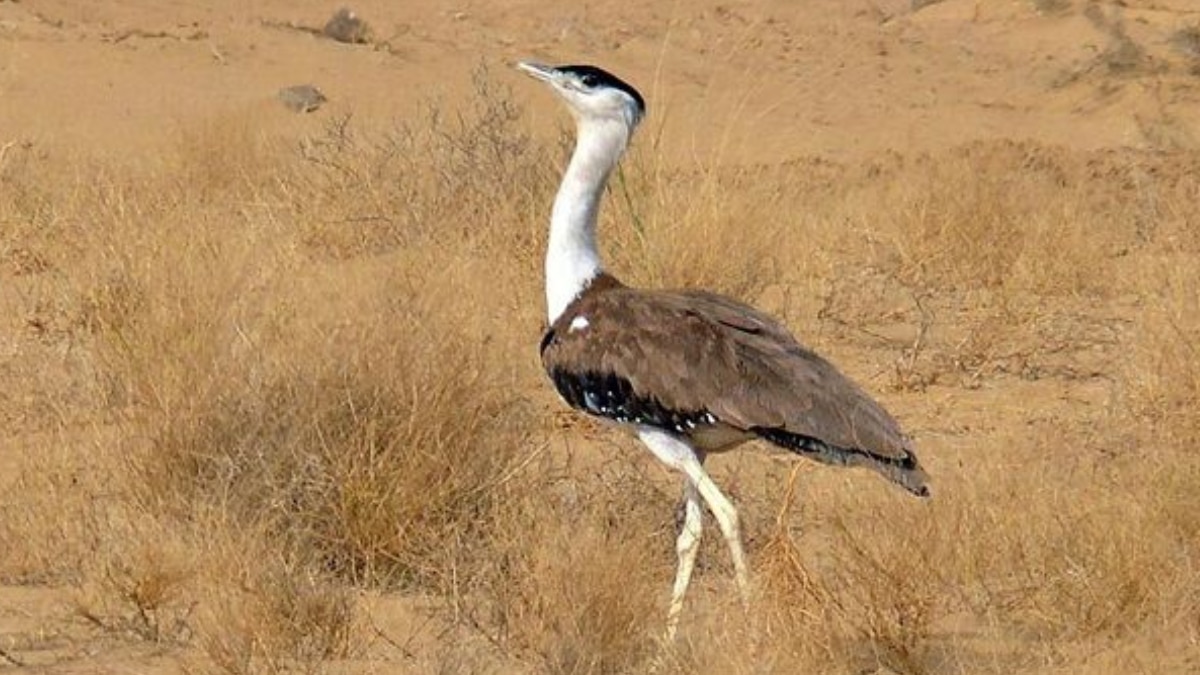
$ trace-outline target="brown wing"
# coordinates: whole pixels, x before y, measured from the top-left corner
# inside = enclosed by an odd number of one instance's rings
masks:
[[[700,421],[708,411],[705,404],[711,390],[711,375],[699,364],[725,362],[733,358],[732,343],[721,339],[718,327],[704,317],[652,300],[659,296],[621,287],[587,292],[569,306],[550,329],[542,342],[542,363],[565,399],[574,407],[622,421],[674,426],[676,418],[683,423]]]
[[[823,358],[799,344],[783,326],[765,314],[731,299],[705,292],[644,291],[622,287],[610,287],[581,295],[552,326],[542,356],[548,372],[605,374],[625,383],[636,400],[656,402],[662,409],[683,416],[709,413],[721,422],[823,461],[872,466],[916,493],[923,493],[924,474],[919,470],[910,444],[891,415]]]
[[[722,331],[719,338],[732,343],[736,359],[734,365],[740,385],[724,391],[710,409],[722,419],[745,426],[772,427],[815,438],[840,447],[868,450],[875,454],[899,459],[911,452],[911,445],[894,419],[856,384],[819,355],[801,345],[785,328],[769,317],[741,303],[713,294],[691,292],[682,295],[692,311],[732,330]],[[744,330],[741,325],[752,324],[759,330]]]

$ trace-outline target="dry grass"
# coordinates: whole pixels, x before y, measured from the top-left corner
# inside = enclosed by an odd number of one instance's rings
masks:
[[[1188,447],[1200,440],[1200,432],[1194,412],[1200,401],[1200,370],[1197,366],[1196,341],[1200,325],[1196,318],[1200,308],[1196,278],[1181,267],[1168,266],[1148,272],[1140,279],[1148,307],[1133,329],[1137,336],[1127,367],[1124,405],[1127,422],[1161,434],[1164,440],[1180,447]]]
[[[1132,243],[1134,234],[1129,229],[1130,211],[1140,205],[1132,199],[1114,208],[1088,179],[1078,160],[1058,150],[1030,144],[972,144],[938,156],[902,160],[881,170],[881,178],[851,196],[858,211],[852,215],[873,238],[882,242],[880,261],[904,283],[915,286],[970,290],[1001,287],[1045,295],[1071,295],[1103,292],[1112,288],[1108,278],[1093,263]]]
[[[860,473],[806,468],[795,478],[765,454],[713,459],[714,472],[743,508],[757,594],[748,616],[737,605],[723,541],[709,528],[678,646],[658,644],[674,560],[671,513],[678,485],[629,445],[596,441],[589,425],[562,427],[537,368],[542,231],[562,147],[529,136],[508,96],[481,79],[474,106],[453,117],[438,107],[412,125],[379,132],[342,119],[298,148],[271,139],[250,119],[222,119],[184,135],[175,155],[151,166],[118,167],[15,148],[0,166],[0,272],[17,290],[10,338],[28,362],[3,367],[6,395],[0,415],[24,439],[0,500],[0,563],[4,582],[70,586],[78,615],[107,635],[158,644],[201,672],[250,673],[403,668],[564,673],[665,672],[1126,672],[1121,665],[1184,673],[1200,661],[1200,519],[1192,505],[1200,487],[1196,280],[1194,155],[1083,154],[1033,145],[994,143],[846,167],[806,161],[777,167],[669,166],[648,135],[613,187],[602,227],[616,269],[643,283],[711,286],[771,306],[877,392],[895,370],[886,398],[917,436],[937,490],[931,503],[916,503]],[[381,651],[356,599],[360,591],[433,599],[437,636]],[[467,634],[490,647],[468,653],[454,637]]]
[[[517,495],[509,502],[486,592],[491,615],[482,625],[494,625],[497,637],[521,652],[531,653],[545,673],[582,673],[639,672],[653,656],[661,623],[659,594],[638,591],[657,587],[670,576],[670,502],[624,462],[610,462],[583,480],[567,476],[562,468],[540,467],[545,475],[562,475],[545,492]]]

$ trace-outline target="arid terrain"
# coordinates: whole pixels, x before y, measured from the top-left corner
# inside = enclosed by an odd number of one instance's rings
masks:
[[[1103,674],[1200,672],[1200,6],[1190,0],[794,0],[588,3],[365,1],[352,7],[368,28],[347,44],[322,33],[337,4],[289,1],[0,0],[0,671],[40,673],[574,673]],[[569,118],[549,93],[511,68],[516,59],[599,64],[633,82],[647,98],[650,112],[609,192],[599,227],[610,269],[634,285],[714,288],[769,310],[883,401],[911,434],[932,479],[933,499],[917,501],[870,473],[817,466],[755,444],[708,462],[740,510],[753,577],[749,608],[739,605],[728,554],[711,518],[677,641],[661,641],[674,565],[678,481],[631,439],[569,412],[545,382],[535,350],[545,322],[540,265],[551,201],[570,146]],[[288,108],[279,90],[313,84],[328,99],[310,113]]]

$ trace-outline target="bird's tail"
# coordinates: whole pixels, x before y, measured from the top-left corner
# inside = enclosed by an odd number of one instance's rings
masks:
[[[803,456],[825,464],[844,466],[859,466],[873,469],[909,492],[920,497],[928,497],[930,493],[928,486],[928,476],[920,466],[915,455],[907,449],[899,456],[885,455],[858,448],[844,448],[828,444],[818,439],[775,428],[756,427],[750,430],[764,440]]]

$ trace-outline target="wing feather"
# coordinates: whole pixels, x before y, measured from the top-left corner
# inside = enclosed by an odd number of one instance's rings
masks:
[[[542,358],[548,370],[563,368],[583,372],[612,373],[628,381],[637,395],[652,398],[671,410],[707,410],[724,423],[742,430],[771,429],[818,440],[835,447],[861,450],[885,459],[911,458],[911,445],[893,418],[861,388],[824,359],[802,345],[776,320],[742,303],[712,293],[693,291],[646,291],[619,287],[581,296],[556,322]],[[586,329],[571,331],[571,321],[580,315],[588,320]]]

